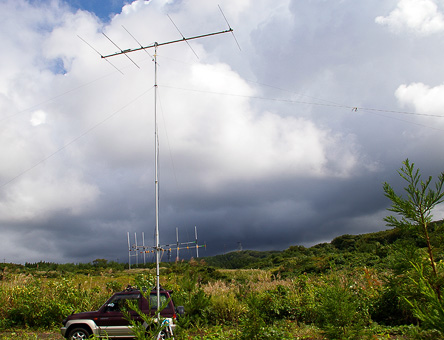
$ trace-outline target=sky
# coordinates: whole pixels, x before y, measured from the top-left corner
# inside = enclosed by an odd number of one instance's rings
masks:
[[[282,250],[294,245],[312,246],[345,234],[359,234],[388,229],[383,220],[390,205],[381,186],[388,181],[400,195],[404,186],[397,172],[407,157],[426,176],[437,177],[444,169],[444,70],[442,63],[444,48],[444,0],[402,0],[368,1],[342,0],[279,1],[269,0],[152,0],[148,1],[26,0],[0,0],[0,71],[0,260],[4,262],[90,262],[97,258],[115,261],[129,261],[128,232],[131,245],[142,245],[142,232],[148,249],[154,244],[155,215],[154,154],[154,104],[156,100],[159,143],[160,244],[176,243],[176,229],[181,243],[194,242],[194,227],[198,231],[199,256],[209,256],[239,249]],[[155,100],[153,49],[103,59],[100,55],[227,30],[230,26],[234,32],[161,46],[157,49],[157,96]],[[433,213],[436,220],[444,217],[444,208],[439,205]],[[181,250],[181,256],[195,256],[195,249]]]

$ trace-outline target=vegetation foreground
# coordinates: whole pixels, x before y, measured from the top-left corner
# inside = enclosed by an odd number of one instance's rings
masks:
[[[390,327],[377,325],[372,319],[379,318],[378,313],[386,287],[383,283],[383,275],[374,270],[362,269],[327,271],[321,274],[306,274],[283,279],[267,270],[256,269],[216,270],[202,263],[192,262],[172,265],[162,270],[163,286],[173,289],[175,303],[186,307],[187,315],[180,319],[176,339],[275,339],[378,338],[404,338],[420,332],[418,327],[406,326]],[[121,290],[128,284],[152,283],[152,269],[140,269],[115,272],[111,270],[89,274],[63,273],[36,271],[32,273],[10,273],[7,268],[4,272],[0,291],[2,304],[0,311],[1,317],[2,339],[62,339],[58,329],[63,318],[73,312],[95,310],[115,291]],[[46,334],[42,330],[56,330]]]
[[[393,228],[387,231],[362,235],[345,235],[326,243],[309,248],[295,246],[281,252],[263,252],[245,251],[216,256],[199,261],[161,264],[161,285],[174,291],[173,295],[176,305],[185,305],[186,315],[179,318],[175,339],[184,339],[444,339],[444,304],[442,300],[444,277],[442,222],[432,222],[432,211],[443,199],[442,187],[444,176],[440,176],[432,189],[431,177],[423,181],[418,170],[407,159],[398,174],[407,182],[404,196],[398,196],[389,184],[384,184],[385,195],[392,201],[391,211],[398,217],[389,216],[384,220]],[[123,265],[98,259],[89,264],[28,263],[24,265],[0,264],[0,339],[62,339],[59,330],[62,319],[71,313],[98,309],[113,292],[120,291],[129,284],[149,287],[153,285],[154,269],[149,266],[127,270]]]

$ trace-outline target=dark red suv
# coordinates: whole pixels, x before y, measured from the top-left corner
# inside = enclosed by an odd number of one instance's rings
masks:
[[[129,322],[122,311],[124,310],[128,311],[133,319],[142,322],[143,321],[139,314],[129,308],[128,303],[131,301],[137,304],[141,311],[145,314],[155,317],[157,312],[157,290],[153,290],[149,294],[143,294],[138,290],[130,287],[123,291],[116,293],[101,306],[99,310],[72,314],[63,320],[63,326],[61,329],[62,336],[71,340],[86,339],[93,334],[98,337],[119,338],[129,338],[134,337]],[[171,295],[172,291],[160,288],[160,305],[165,307],[160,313],[163,326],[164,326],[158,335],[157,339],[173,338],[173,332],[177,315],[185,313],[183,307],[175,307]],[[155,322],[158,322],[156,317]]]

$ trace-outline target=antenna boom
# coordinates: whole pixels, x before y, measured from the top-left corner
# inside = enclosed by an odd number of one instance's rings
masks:
[[[143,46],[136,48],[132,49],[128,49],[111,54],[105,56],[101,55],[101,58],[105,59],[111,57],[138,51],[156,47],[157,46],[161,46],[180,42],[185,41],[197,39],[216,35],[226,33],[233,32],[233,31],[232,27],[227,30],[205,34],[192,37],[179,39],[171,41],[160,43],[155,43],[147,46]]]

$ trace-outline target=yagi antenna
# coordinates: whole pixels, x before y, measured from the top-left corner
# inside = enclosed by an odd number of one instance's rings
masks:
[[[100,58],[104,58],[102,54],[91,45],[88,42],[78,35],[77,35],[79,39],[80,39],[92,49],[98,54],[102,57]],[[114,65],[108,60],[106,59],[107,62],[118,71],[122,74],[124,73]]]
[[[141,46],[137,48],[131,49],[121,50],[120,52],[116,52],[112,54],[106,55],[105,56],[101,55],[101,58],[105,59],[111,57],[129,53],[152,48],[157,48],[157,47],[171,44],[186,41],[193,40],[206,37],[217,35],[225,33],[233,32],[233,29],[231,27],[227,30],[200,35],[181,39],[166,42],[158,43],[156,42],[150,45],[145,46]]]
[[[199,59],[198,55],[197,54],[188,42],[177,26],[168,14],[167,15],[168,17],[179,33],[182,37],[183,39],[187,44],[198,59]]]

